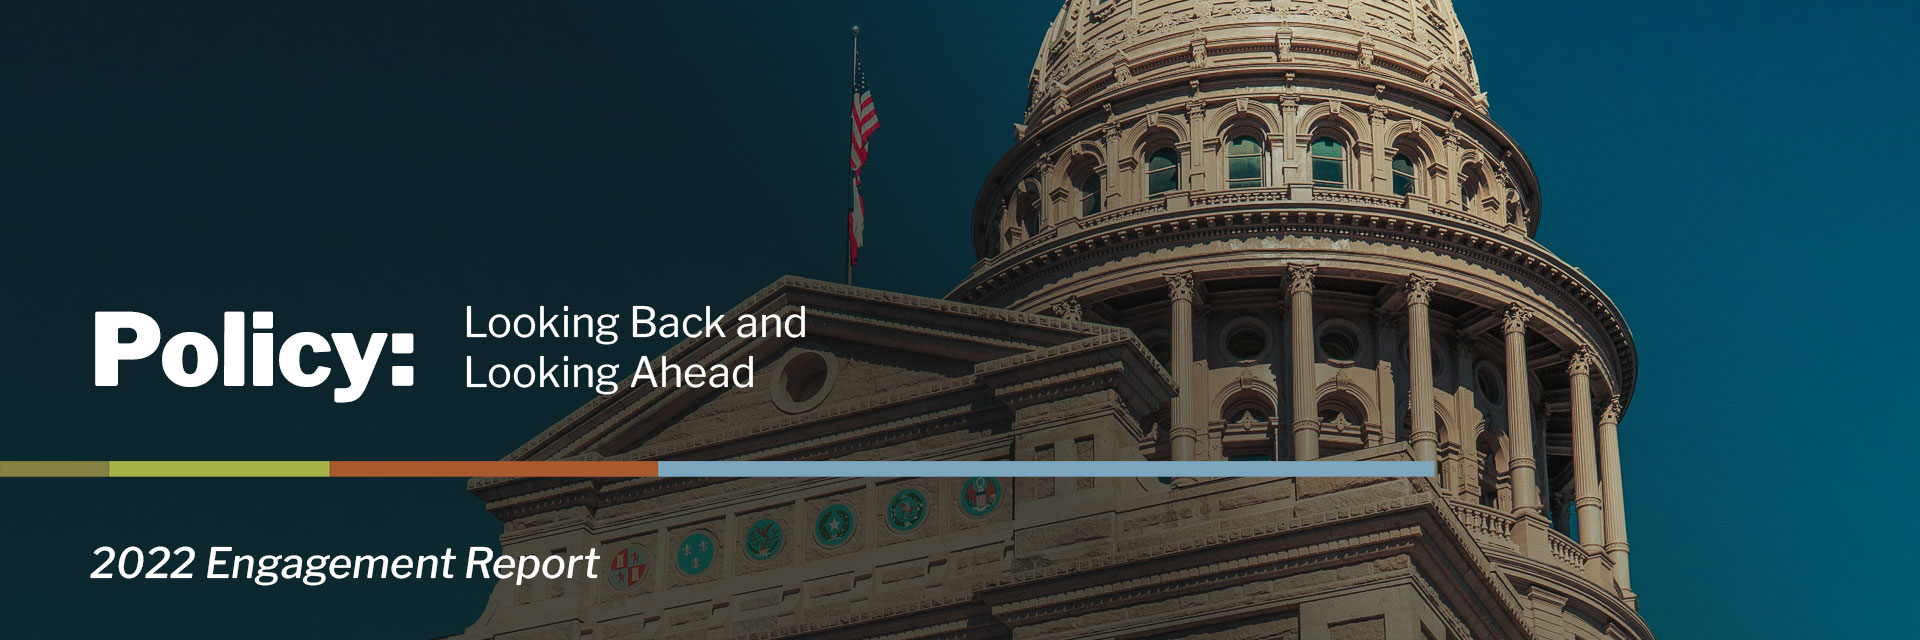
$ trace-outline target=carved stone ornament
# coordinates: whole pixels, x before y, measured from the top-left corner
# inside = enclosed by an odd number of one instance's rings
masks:
[[[1525,331],[1527,324],[1535,314],[1514,302],[1505,313],[1503,321],[1503,330],[1509,334],[1521,333]]]
[[[1170,298],[1177,301],[1194,302],[1196,292],[1194,275],[1192,271],[1182,271],[1174,273],[1163,274],[1170,290]]]
[[[1587,376],[1591,374],[1592,366],[1596,359],[1594,352],[1588,345],[1581,345],[1570,355],[1568,371],[1570,376]]]
[[[1406,284],[1407,292],[1407,300],[1409,304],[1426,305],[1430,303],[1431,293],[1437,284],[1437,280],[1417,275],[1410,276]]]
[[[1603,411],[1600,420],[1600,424],[1617,424],[1621,416],[1623,409],[1619,395],[1613,396],[1608,405]]]
[[[1052,309],[1055,315],[1060,318],[1073,321],[1081,321],[1083,317],[1083,307],[1077,296],[1070,296],[1065,299],[1054,303]]]
[[[1314,289],[1314,278],[1317,272],[1318,265],[1310,264],[1289,264],[1290,278],[1289,293],[1312,293]]]

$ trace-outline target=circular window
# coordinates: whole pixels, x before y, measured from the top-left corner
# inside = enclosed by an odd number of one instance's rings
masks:
[[[1164,367],[1171,368],[1171,346],[1168,342],[1162,341],[1157,341],[1149,344],[1148,349],[1151,354]]]
[[[1265,332],[1256,326],[1249,325],[1236,328],[1227,335],[1226,345],[1228,353],[1237,360],[1252,360],[1257,358],[1266,351],[1267,341]]]
[[[818,406],[825,398],[833,380],[833,371],[825,355],[813,351],[794,351],[780,368],[778,378],[772,388],[775,405],[787,413],[800,413]]]
[[[1358,343],[1352,334],[1342,329],[1330,329],[1323,332],[1320,338],[1319,345],[1324,355],[1330,360],[1351,361],[1355,358],[1358,352]]]
[[[1476,386],[1491,404],[1498,405],[1503,403],[1504,399],[1503,387],[1500,380],[1491,367],[1482,365],[1476,373]]]

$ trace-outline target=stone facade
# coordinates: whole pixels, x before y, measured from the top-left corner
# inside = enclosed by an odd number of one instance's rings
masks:
[[[466,638],[884,637],[917,638],[1650,638],[1630,587],[1617,430],[1633,391],[1636,351],[1620,313],[1589,279],[1533,241],[1542,202],[1527,158],[1490,118],[1468,45],[1448,0],[1069,0],[1050,27],[1031,77],[1029,117],[981,189],[973,211],[978,264],[945,301],[795,279],[776,281],[733,313],[809,312],[806,339],[696,338],[668,352],[674,362],[759,362],[756,389],[633,390],[592,401],[512,454],[513,459],[933,459],[1040,460],[1411,459],[1437,461],[1438,479],[1144,479],[630,480],[476,479],[471,487],[506,524],[507,553],[625,552],[603,580],[500,585]]]

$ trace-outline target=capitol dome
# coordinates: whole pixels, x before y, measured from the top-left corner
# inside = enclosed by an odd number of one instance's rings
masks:
[[[1466,520],[1480,522],[1511,581],[1582,595],[1582,606],[1645,629],[1633,612],[1616,430],[1633,396],[1637,363],[1634,341],[1617,307],[1590,279],[1534,240],[1543,207],[1534,169],[1513,139],[1493,121],[1467,39],[1449,0],[1068,0],[1047,31],[1028,79],[1029,103],[1010,149],[986,176],[973,208],[973,242],[979,259],[950,299],[1127,327],[1168,367],[1178,392],[1141,448],[1150,457],[1175,460],[1346,459],[1383,445],[1407,442],[1414,457],[1439,464],[1437,485]]]

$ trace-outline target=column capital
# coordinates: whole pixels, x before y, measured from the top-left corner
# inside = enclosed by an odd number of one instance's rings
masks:
[[[1623,411],[1619,395],[1615,395],[1611,399],[1609,403],[1602,413],[1600,419],[1601,425],[1617,425]]]
[[[1429,305],[1431,293],[1436,285],[1438,280],[1414,274],[1410,276],[1405,285],[1407,293],[1407,302],[1410,304]]]
[[[1596,360],[1596,355],[1592,348],[1586,345],[1582,344],[1570,354],[1569,359],[1568,372],[1570,376],[1586,376],[1590,375],[1592,367]]]
[[[1508,334],[1524,333],[1527,324],[1535,314],[1518,303],[1512,303],[1504,314],[1503,327],[1504,332]]]
[[[1077,296],[1070,296],[1052,304],[1052,310],[1057,317],[1068,320],[1075,321],[1083,321],[1083,307]]]
[[[1186,270],[1177,272],[1162,274],[1170,289],[1170,297],[1176,301],[1196,302],[1197,293],[1196,283],[1193,271]]]
[[[1290,276],[1289,293],[1312,293],[1314,289],[1313,280],[1317,272],[1318,265],[1309,263],[1292,263],[1288,265]]]

